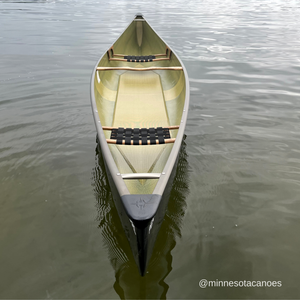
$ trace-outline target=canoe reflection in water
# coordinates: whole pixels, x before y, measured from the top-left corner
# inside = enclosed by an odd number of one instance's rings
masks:
[[[185,138],[184,136],[179,154],[178,163],[175,176],[172,185],[166,213],[159,232],[157,238],[149,264],[147,272],[144,277],[141,277],[133,256],[128,240],[126,236],[113,200],[111,189],[108,180],[99,144],[97,144],[96,153],[96,166],[93,172],[93,181],[95,195],[97,200],[98,216],[97,220],[103,237],[105,246],[108,250],[109,259],[115,271],[116,280],[114,286],[115,290],[121,299],[133,298],[134,299],[165,299],[168,289],[168,285],[163,281],[172,269],[172,259],[171,250],[176,246],[176,238],[181,236],[180,230],[186,207],[186,197],[189,191],[188,182],[188,165]]]

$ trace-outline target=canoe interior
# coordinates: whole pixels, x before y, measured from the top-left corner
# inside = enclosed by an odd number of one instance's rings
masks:
[[[135,71],[111,70],[109,71],[96,71],[94,82],[94,90],[97,109],[102,126],[108,126],[130,128],[144,128],[180,125],[185,99],[185,77],[183,71],[173,70]],[[113,145],[109,144],[109,148],[116,164],[121,174],[128,173],[161,173],[172,150],[173,144],[167,144],[143,146]],[[160,54],[166,54],[163,56],[157,56],[157,58],[167,58],[166,45],[152,29],[144,19],[137,17],[114,44],[113,49],[114,55],[119,54],[141,56]],[[109,60],[108,54],[104,55],[97,67],[133,67],[137,68],[181,66],[176,56],[172,53],[170,59],[150,62],[138,62],[116,61]],[[130,194],[152,194],[158,179],[124,180]],[[170,130],[171,138],[176,138],[177,130]],[[106,138],[110,138],[111,131],[104,131]],[[112,56],[112,58],[122,58],[124,57]]]

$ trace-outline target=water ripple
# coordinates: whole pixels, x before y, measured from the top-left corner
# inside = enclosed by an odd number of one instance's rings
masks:
[[[201,291],[201,298],[298,298],[299,239],[296,238],[299,232],[300,154],[300,55],[300,2],[277,0],[267,1],[249,0],[159,1],[151,6],[140,0],[109,2],[88,0],[8,1],[0,0],[0,67],[0,133],[1,139],[0,156],[1,254],[0,261],[2,268],[0,287],[0,298],[117,298],[113,287],[115,276],[95,222],[95,198],[90,186],[90,172],[94,167],[95,131],[89,101],[89,81],[94,64],[121,33],[136,13],[141,11],[154,28],[176,52],[184,62],[190,77],[191,93],[190,108],[186,130],[188,159],[191,170],[187,208],[181,232],[172,251],[172,271],[162,280],[168,282],[167,298],[199,298],[199,286],[194,283],[202,278],[232,280],[283,280],[284,286],[280,289],[241,289],[224,293],[224,289],[207,289]],[[119,248],[115,254],[121,260]]]

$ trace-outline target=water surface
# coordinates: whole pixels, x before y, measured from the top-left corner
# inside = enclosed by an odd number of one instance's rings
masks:
[[[257,299],[299,299],[300,200],[300,87],[300,4],[296,1],[241,1],[158,1],[150,5],[140,1],[41,1],[0,1],[0,221],[0,298],[60,299],[64,298],[91,299],[147,298],[188,299],[252,298]],[[89,97],[90,76],[95,63],[121,33],[137,12],[142,12],[149,22],[182,59],[190,76],[191,96],[186,135],[168,209],[147,275],[140,279],[114,207],[101,156],[98,150]],[[199,288],[198,281],[203,278],[210,280],[247,280],[282,281],[282,288]]]

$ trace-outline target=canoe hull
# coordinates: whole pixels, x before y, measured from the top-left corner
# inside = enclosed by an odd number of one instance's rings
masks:
[[[138,15],[119,38],[98,61],[94,69],[91,80],[91,100],[93,115],[98,135],[99,142],[114,200],[120,219],[141,275],[145,274],[160,227],[163,221],[169,198],[185,128],[189,103],[189,85],[187,72],[181,61],[171,49],[157,34],[150,26],[143,17]],[[172,144],[152,145],[145,146],[115,145],[108,144],[110,136],[104,127],[147,128],[158,128],[167,126],[178,128],[171,132]],[[167,52],[160,54],[163,58],[158,57],[155,61],[139,62],[129,62],[119,58],[116,53],[130,53],[136,55],[147,55],[143,52],[150,49],[155,53]],[[127,43],[123,50],[121,39],[135,37],[135,31],[130,31],[135,21],[137,38],[141,53],[134,53],[134,49]],[[158,179],[123,179],[124,175],[135,176],[147,173],[154,177],[159,174]],[[145,72],[140,72],[136,70],[124,70],[129,66]],[[149,110],[144,104],[150,103],[153,107]],[[151,33],[151,43],[147,41],[147,37]],[[141,30],[140,22],[144,23]],[[157,44],[157,49],[151,48]],[[142,113],[143,117],[138,113]]]
[[[165,215],[168,203],[170,198],[170,194],[176,171],[178,160],[178,156],[170,177],[168,181],[164,192],[162,196],[157,195],[155,200],[159,201],[159,206],[154,217],[149,217],[148,219],[134,220],[127,214],[128,209],[124,205],[124,203],[131,203],[128,205],[139,206],[139,210],[142,211],[147,207],[147,201],[151,200],[151,195],[129,195],[124,198],[119,195],[114,181],[104,159],[104,163],[105,167],[111,189],[114,202],[120,219],[129,243],[134,258],[141,276],[145,275],[149,262],[151,258],[156,239]],[[139,204],[141,198],[145,200]],[[102,152],[101,146],[100,149]]]

